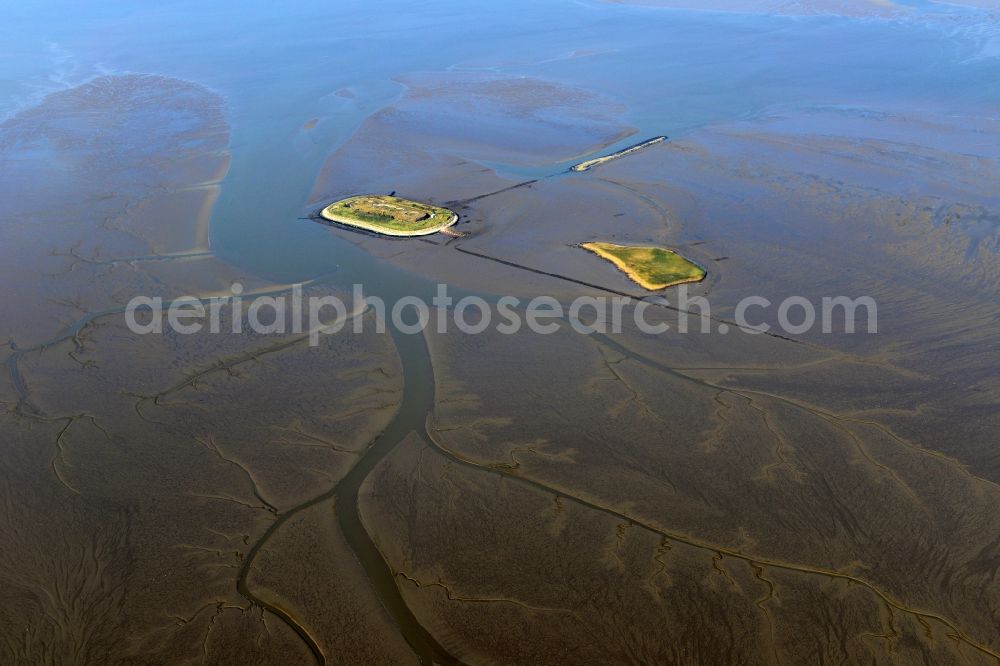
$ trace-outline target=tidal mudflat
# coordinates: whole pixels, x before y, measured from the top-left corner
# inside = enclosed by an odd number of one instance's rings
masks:
[[[265,653],[296,661],[344,649],[335,636],[389,632],[388,618],[368,591],[353,588],[365,573],[338,567],[342,577],[319,598],[313,585],[297,591],[295,566],[274,549],[333,503],[323,497],[393,417],[403,383],[393,344],[381,335],[344,337],[333,347],[309,348],[304,336],[172,335],[135,337],[121,314],[133,288],[164,298],[226,294],[234,280],[242,280],[247,294],[266,293],[283,299],[291,286],[251,279],[216,259],[206,241],[207,212],[228,164],[228,131],[217,96],[200,86],[163,77],[110,76],[51,97],[3,124],[4,200],[20,206],[4,213],[4,283],[21,287],[5,292],[6,306],[18,316],[4,319],[9,380],[4,391],[4,576],[3,627],[26,627],[4,641],[4,660],[14,663],[86,663],[158,659],[245,661]],[[343,551],[342,537],[318,531],[311,536],[315,556]],[[292,618],[316,612],[339,631],[302,627]],[[379,642],[383,654],[408,655],[405,643]],[[335,613],[324,610],[336,597],[347,601]],[[44,186],[49,196],[25,196]]]
[[[374,473],[362,515],[385,548],[405,599],[435,626],[450,653],[468,661],[551,662],[570,651],[581,662],[671,663],[806,663],[818,648],[824,659],[869,660],[995,661],[995,556],[982,574],[976,561],[996,543],[997,468],[988,459],[996,426],[994,367],[975,367],[993,354],[994,335],[971,324],[995,316],[996,262],[989,225],[995,161],[967,156],[993,121],[976,128],[944,118],[818,108],[714,127],[631,154],[585,174],[560,174],[507,184],[449,204],[463,211],[469,237],[404,247],[369,238],[359,244],[412,271],[480,291],[497,270],[514,293],[629,293],[628,280],[570,254],[580,234],[681,247],[711,268],[709,280],[694,289],[713,301],[711,331],[731,318],[733,304],[752,292],[777,299],[791,280],[800,294],[874,293],[890,323],[876,335],[777,336],[673,335],[660,339],[630,331],[615,337],[430,336],[437,398],[427,431],[400,446]],[[678,631],[636,647],[629,632],[660,636],[643,618],[663,618]],[[438,193],[464,165],[460,153],[439,182],[424,170],[425,192]],[[942,335],[982,352],[977,356],[932,353]],[[464,555],[483,541],[494,546],[487,571]],[[968,547],[948,547],[947,565],[933,552],[957,528]],[[521,632],[516,645],[496,639],[486,626]],[[595,605],[584,579],[615,593]],[[518,546],[526,515],[531,515],[531,536]],[[957,577],[969,581],[960,603],[955,595]],[[818,633],[821,627],[845,638],[834,643]]]
[[[202,24],[185,8],[83,18],[73,28],[77,60],[58,49],[44,94],[28,95],[0,123],[0,233],[5,381],[1,388],[0,663],[1000,664],[1000,470],[996,450],[1000,421],[1000,194],[1000,140],[989,6],[845,2],[715,3],[709,13],[679,2],[523,4],[502,12],[429,4],[418,14],[402,5],[373,23],[368,5],[237,11],[205,7]],[[378,329],[376,308],[354,300],[353,284],[391,304],[407,296],[429,301],[439,283],[481,299],[631,297],[663,331],[558,332]],[[267,333],[224,309],[221,330],[137,332],[126,323],[125,308],[135,297],[266,300]],[[870,296],[877,304],[877,334],[860,314],[854,331],[784,330],[776,305],[793,294],[816,304],[828,296]],[[584,244],[672,251],[705,279],[651,291]],[[316,222],[316,210],[363,193],[358,219],[412,229],[447,210],[451,233],[396,239]],[[343,299],[348,325],[335,333],[282,326],[298,294]],[[737,307],[749,296],[773,303],[751,310],[760,335],[736,330]],[[8,66],[0,85],[36,81],[21,63]],[[435,34],[434,49],[425,49],[413,34]],[[680,304],[680,289],[711,308]],[[655,278],[656,261],[635,273]]]

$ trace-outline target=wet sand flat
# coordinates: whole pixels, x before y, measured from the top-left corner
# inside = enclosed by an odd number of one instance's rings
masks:
[[[582,660],[616,661],[635,645],[611,637],[608,619],[644,603],[655,617],[674,617],[675,634],[705,643],[643,643],[641,662],[716,660],[715,649],[746,663],[801,662],[817,648],[826,660],[887,660],[906,644],[906,658],[990,663],[997,646],[990,620],[997,592],[979,563],[998,530],[991,517],[998,490],[995,465],[988,461],[994,419],[979,407],[991,390],[993,336],[970,323],[991,318],[996,263],[990,237],[956,211],[992,210],[993,160],[968,158],[974,130],[939,119],[818,109],[706,130],[580,174],[547,177],[465,202],[466,238],[404,247],[366,239],[358,244],[409,270],[473,289],[486,288],[480,271],[506,267],[512,293],[616,293],[625,280],[577,258],[572,244],[597,232],[627,242],[662,242],[704,259],[713,277],[694,291],[712,297],[715,328],[744,294],[796,294],[875,294],[889,323],[878,336],[820,335],[793,340],[767,336],[677,335],[662,339],[630,332],[611,338],[512,336],[431,336],[429,341],[438,398],[426,434],[398,447],[372,476],[362,507],[366,525],[381,539],[405,596],[452,654],[474,662],[489,657],[550,663],[566,650],[590,650]],[[585,508],[576,531],[603,530],[573,552],[574,568],[591,551],[607,581],[596,588],[621,590],[624,575],[647,581],[629,602],[605,600],[598,615],[588,618],[566,579],[523,577],[541,550],[567,548],[566,512]],[[482,623],[528,623],[540,616],[539,631],[513,647],[483,635]],[[483,569],[443,545],[472,526],[483,525],[484,533],[456,552],[494,550],[503,561]],[[945,335],[982,350],[973,367],[927,352]],[[528,515],[540,523],[522,551],[502,529],[523,530]],[[693,557],[680,580],[670,577],[672,547]],[[963,535],[943,562],[927,544],[949,542],[957,531]],[[920,198],[891,174],[903,172],[922,183]],[[536,498],[520,517],[511,499],[522,492]],[[699,576],[698,593],[683,594],[675,587]],[[706,602],[715,593],[738,595],[742,600]],[[563,552],[550,564],[570,577]],[[829,630],[846,638],[837,645],[816,632]],[[478,503],[457,502],[471,491],[484,493]],[[964,412],[962,431],[944,423]],[[724,621],[712,614],[720,604],[729,608]],[[693,605],[670,609],[680,595]],[[945,397],[941,385],[958,387]]]
[[[134,335],[120,314],[128,297],[138,291],[161,296],[226,294],[233,281],[242,281],[248,293],[288,294],[289,286],[254,279],[217,260],[202,242],[200,207],[211,205],[214,186],[227,163],[228,130],[218,110],[219,99],[200,86],[159,77],[108,77],[55,97],[3,125],[7,187],[41,178],[55,163],[73,175],[58,196],[9,199],[22,205],[45,203],[45,210],[15,209],[4,226],[4,269],[21,288],[5,293],[5,309],[18,315],[5,321],[11,382],[4,390],[5,578],[3,626],[30,626],[17,642],[4,642],[4,659],[19,663],[120,661],[162,654],[193,660],[309,659],[311,649],[333,653],[347,648],[329,634],[308,645],[296,616],[317,612],[318,579],[297,593],[283,582],[295,569],[275,564],[286,555],[301,563],[339,548],[337,536],[297,535],[298,517],[270,533],[278,519],[326,492],[353,464],[394,413],[402,381],[393,347],[384,338],[355,336],[312,349],[302,335]],[[376,599],[363,591],[364,572],[338,569],[340,577],[321,597],[343,599],[341,627],[353,624],[362,633],[391,633]],[[381,640],[382,658],[398,662],[408,650]],[[40,158],[24,159],[27,145],[47,146]],[[108,113],[122,118],[114,135],[103,125]],[[48,225],[46,234],[31,231],[24,221]],[[273,554],[271,538],[287,555]]]

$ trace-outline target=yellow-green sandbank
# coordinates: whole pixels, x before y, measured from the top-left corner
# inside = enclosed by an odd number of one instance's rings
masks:
[[[670,249],[654,246],[642,246],[622,245],[604,242],[587,242],[580,246],[608,260],[625,273],[634,281],[647,290],[659,290],[678,284],[701,281],[706,276],[706,270]]]

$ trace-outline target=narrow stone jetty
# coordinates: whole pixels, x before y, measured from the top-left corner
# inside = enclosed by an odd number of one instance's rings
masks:
[[[583,172],[610,161],[638,151],[651,145],[667,140],[667,136],[661,135],[623,149],[609,155],[585,161],[573,166],[570,170],[576,172]]]

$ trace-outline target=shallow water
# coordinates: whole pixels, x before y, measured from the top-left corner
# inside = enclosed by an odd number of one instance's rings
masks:
[[[663,133],[676,138],[708,124],[755,117],[771,107],[843,104],[884,109],[916,109],[948,115],[996,115],[1000,96],[1000,58],[977,58],[992,37],[975,32],[995,24],[988,11],[935,5],[933,15],[893,21],[834,17],[784,17],[700,12],[590,3],[545,1],[492,6],[451,2],[382,4],[374,13],[368,3],[297,4],[295,8],[225,4],[175,3],[145,10],[109,2],[82,12],[75,4],[46,3],[31,10],[7,8],[8,53],[0,70],[5,92],[0,113],[9,114],[38,95],[104,72],[152,72],[197,81],[225,95],[233,136],[233,165],[213,214],[212,243],[221,256],[243,268],[281,281],[309,278],[328,271],[341,245],[310,225],[297,223],[314,174],[330,150],[347,139],[367,115],[398,98],[403,88],[394,79],[414,72],[483,70],[513,76],[533,76],[596,92],[626,106],[621,123],[636,128],[640,137]],[[522,179],[560,171],[574,161],[530,168],[489,161],[485,164]],[[413,34],[432,35],[433,48],[414,48]],[[311,117],[322,120],[313,131],[301,128]],[[352,98],[334,94],[349,88]]]

